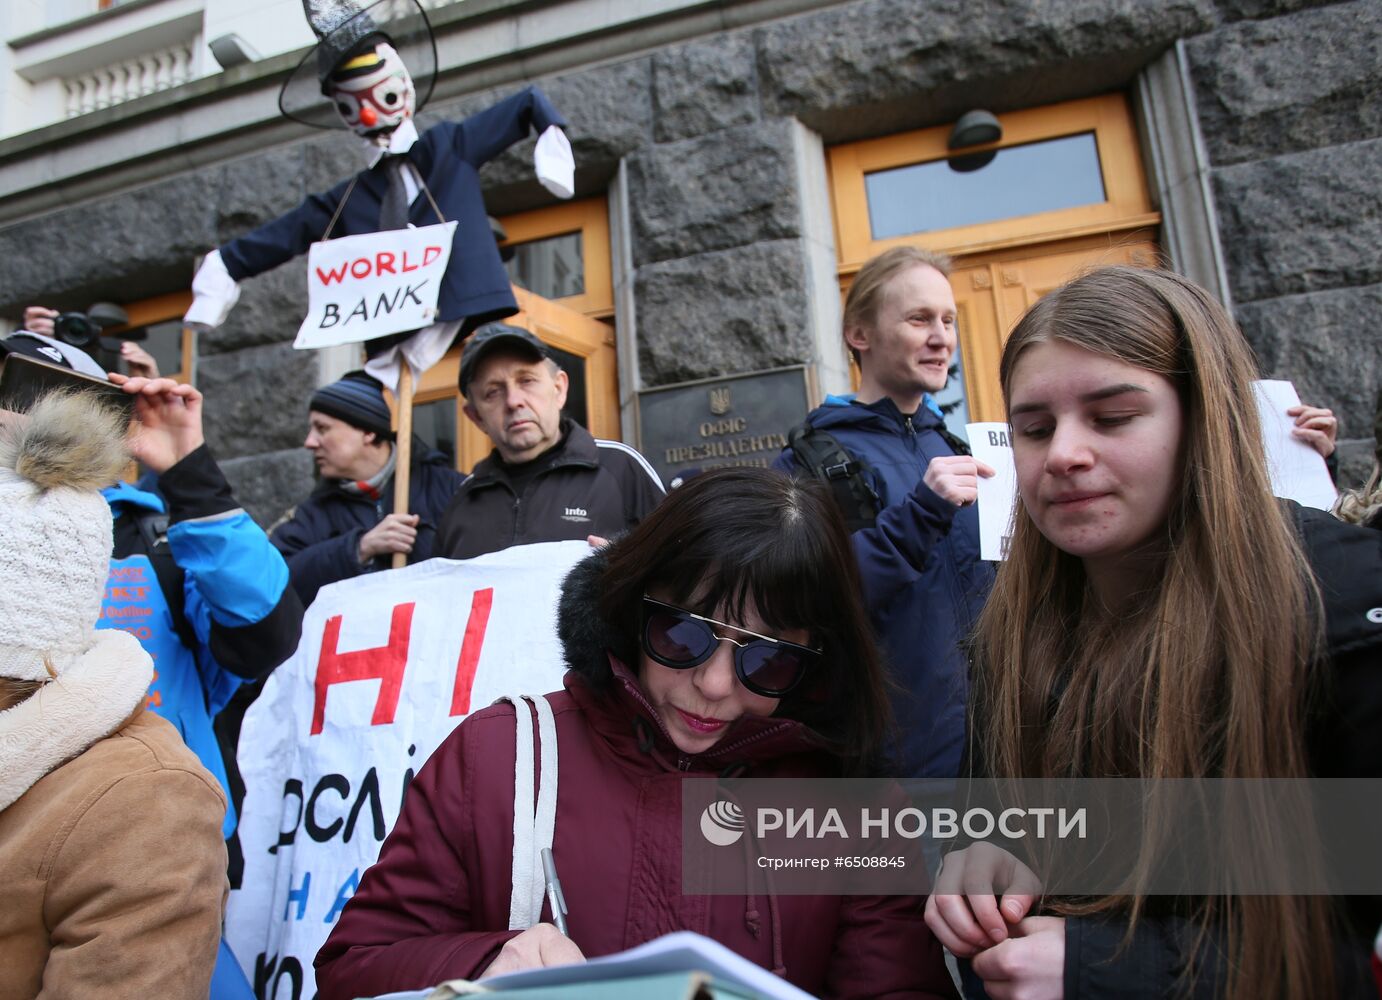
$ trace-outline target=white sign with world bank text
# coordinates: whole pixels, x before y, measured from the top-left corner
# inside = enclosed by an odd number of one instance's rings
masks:
[[[308,262],[309,309],[293,346],[298,349],[320,348],[361,341],[421,329],[437,322],[439,294],[451,253],[456,222],[417,228],[407,228],[320,241],[310,247]]]

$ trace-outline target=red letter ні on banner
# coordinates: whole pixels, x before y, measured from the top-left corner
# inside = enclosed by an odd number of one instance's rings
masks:
[[[471,693],[480,655],[482,650],[493,598],[493,588],[484,588],[473,593],[470,613],[465,630],[456,673],[450,716],[469,714]]]
[[[375,678],[381,682],[370,725],[391,724],[394,719],[407,661],[411,623],[415,602],[394,606],[388,643],[384,646],[341,653],[336,652],[343,616],[332,616],[326,623],[315,681],[314,711],[310,734],[315,735],[322,733],[328,688],[334,684]]]

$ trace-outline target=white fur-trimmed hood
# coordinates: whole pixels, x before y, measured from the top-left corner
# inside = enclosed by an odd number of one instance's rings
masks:
[[[153,674],[152,659],[133,636],[118,630],[98,630],[91,647],[70,662],[57,679],[45,685],[26,700],[0,713],[0,810],[8,807],[44,776],[116,730],[135,711],[147,693]]]

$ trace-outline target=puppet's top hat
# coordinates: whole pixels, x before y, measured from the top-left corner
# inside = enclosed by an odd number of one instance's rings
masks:
[[[417,111],[430,99],[435,82],[437,59],[434,34],[419,0],[377,0],[362,7],[351,0],[303,0],[304,12],[318,40],[286,80],[279,94],[279,108],[285,116],[318,128],[346,128],[325,93],[330,76],[344,62],[375,41],[388,41],[398,53],[413,79]]]

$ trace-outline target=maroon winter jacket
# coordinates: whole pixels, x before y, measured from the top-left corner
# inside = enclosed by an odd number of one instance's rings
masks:
[[[681,894],[681,781],[710,779],[732,766],[745,777],[829,776],[839,769],[817,736],[798,721],[744,717],[707,753],[688,757],[675,748],[631,673],[603,649],[574,650],[564,634],[571,665],[563,691],[549,696],[556,722],[559,780],[553,852],[569,911],[570,937],[588,958],[617,952],[677,930],[695,930],[768,969],[785,969],[785,978],[812,994],[828,997],[955,997],[940,947],[922,921],[924,899],[914,896],[758,896],[690,896]],[[397,824],[315,960],[320,1000],[370,996],[480,975],[517,931],[509,931],[515,754],[515,709],[502,703],[468,717],[435,752],[410,786]]]

